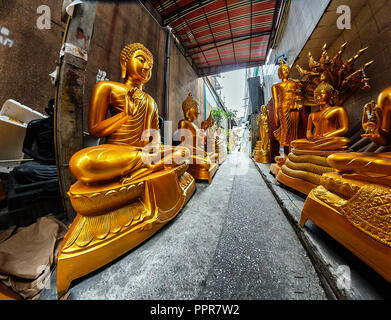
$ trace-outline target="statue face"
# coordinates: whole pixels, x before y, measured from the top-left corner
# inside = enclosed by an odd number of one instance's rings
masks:
[[[136,50],[130,58],[127,64],[127,73],[129,77],[135,80],[139,81],[144,84],[144,83],[148,82],[152,74],[152,70],[153,62],[143,50]]]
[[[323,89],[318,92],[315,92],[314,95],[315,102],[319,105],[324,105],[328,103],[331,96],[329,92],[327,90]]]
[[[189,109],[187,113],[187,116],[188,120],[193,121],[197,119],[200,112],[199,108],[197,104],[193,104]]]
[[[280,73],[281,79],[287,79],[289,77],[290,71],[289,66],[287,65],[283,65],[280,70]]]

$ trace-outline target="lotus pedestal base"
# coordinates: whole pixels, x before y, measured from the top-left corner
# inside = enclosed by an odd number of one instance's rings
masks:
[[[66,293],[72,281],[89,273],[107,264],[143,242],[150,237],[176,216],[195,191],[196,187],[194,178],[186,172],[189,165],[185,164],[176,168],[157,172],[137,181],[128,184],[114,183],[98,189],[87,186],[78,182],[73,185],[68,193],[77,215],[64,239],[58,256],[57,275],[57,286],[58,298]]]

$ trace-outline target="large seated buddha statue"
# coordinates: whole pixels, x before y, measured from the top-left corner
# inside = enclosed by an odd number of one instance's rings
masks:
[[[275,124],[278,128],[273,132],[274,136],[280,145],[280,155],[275,158],[276,163],[271,164],[270,171],[272,174],[277,175],[287,158],[284,149],[290,146],[291,141],[298,139],[298,130],[300,118],[300,110],[303,106],[302,102],[301,83],[294,79],[289,78],[290,72],[290,67],[282,59],[278,71],[278,75],[281,80],[281,82],[272,86],[272,94],[274,106],[274,116]]]
[[[186,147],[169,147],[160,145],[158,109],[154,99],[143,91],[143,86],[150,79],[153,65],[153,55],[141,44],[135,43],[127,46],[122,50],[120,60],[123,83],[108,81],[99,82],[94,86],[90,101],[89,112],[89,132],[96,138],[107,137],[106,143],[80,150],[70,159],[69,168],[78,181],[70,187],[68,194],[77,215],[63,241],[58,258],[57,287],[59,297],[67,290],[71,281],[91,272],[113,260],[138,245],[175,217],[195,191],[195,183],[193,178],[187,171],[190,152]],[[107,118],[108,110],[111,116]]]
[[[181,144],[189,149],[191,154],[189,165],[187,171],[196,179],[203,180],[207,180],[211,185],[212,179],[218,168],[218,164],[216,161],[217,157],[214,152],[213,145],[212,145],[211,150],[205,150],[205,145],[208,140],[207,134],[205,130],[200,130],[198,126],[194,122],[199,116],[200,112],[198,103],[194,100],[190,92],[188,96],[183,102],[182,107],[185,119],[179,120],[178,127],[181,137]]]
[[[365,105],[362,124],[365,132],[362,136],[371,139],[378,147],[377,152],[357,152],[339,153],[328,156],[327,161],[336,172],[324,174],[321,179],[321,184],[310,192],[301,214],[300,225],[304,226],[307,220],[311,220],[373,268],[391,283],[391,218],[390,214],[391,204],[391,152],[383,152],[385,146],[390,146],[391,142],[391,85],[378,95],[377,105],[373,102]]]
[[[342,105],[345,100],[355,92],[363,81],[368,82],[368,78],[360,79],[365,75],[363,70],[373,62],[365,64],[361,69],[354,71],[353,66],[354,62],[365,50],[361,50],[352,58],[343,63],[341,59],[341,55],[346,45],[346,43],[332,60],[327,55],[326,47],[324,45],[321,60],[316,64],[311,55],[311,62],[312,68],[310,86],[318,83],[313,91],[313,104],[320,109],[309,114],[305,139],[298,139],[291,142],[289,155],[277,176],[278,181],[306,195],[320,183],[322,174],[335,171],[327,161],[327,157],[333,154],[349,151],[350,138],[345,137],[349,130],[349,122],[348,113]],[[304,82],[303,87],[308,89]]]

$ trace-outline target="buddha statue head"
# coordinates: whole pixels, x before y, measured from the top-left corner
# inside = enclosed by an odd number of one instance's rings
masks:
[[[152,75],[153,57],[151,53],[143,44],[139,43],[133,43],[128,45],[122,50],[120,58],[121,72],[121,76],[125,83],[130,81],[134,85],[142,87],[146,82],[148,82]]]
[[[210,114],[208,118],[206,120],[202,121],[201,126],[201,127],[203,130],[207,130],[207,129],[212,127],[214,124],[214,120],[212,114]]]
[[[260,111],[262,115],[267,115],[268,114],[268,110],[266,105],[262,105],[260,108]]]
[[[324,77],[320,78],[322,79],[321,83],[318,85],[314,91],[314,100],[317,105],[321,107],[330,106],[334,105],[336,96],[336,94],[335,90],[333,86],[327,82],[326,82]]]
[[[184,100],[182,104],[182,108],[184,113],[185,119],[192,122],[195,121],[200,113],[199,107],[197,102],[193,99],[192,94],[193,93],[189,93],[188,97]]]
[[[290,69],[289,65],[287,65],[282,59],[280,62],[280,66],[278,70],[278,75],[280,79],[284,80],[288,79],[290,73]]]
[[[212,115],[213,114],[210,114],[207,120],[206,119],[209,128],[213,126],[215,122],[214,123],[214,119]]]

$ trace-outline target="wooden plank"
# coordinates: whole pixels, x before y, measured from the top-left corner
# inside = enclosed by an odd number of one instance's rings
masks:
[[[55,127],[56,160],[61,193],[64,201],[64,205],[67,211],[68,219],[71,221],[75,218],[76,214],[71,206],[67,192],[75,180],[69,169],[69,161],[72,155],[83,147],[83,133],[82,129],[83,113],[83,97],[85,82],[87,62],[84,57],[83,53],[88,53],[89,47],[91,41],[97,5],[97,2],[87,2],[76,6],[65,36],[65,44],[76,50],[66,50],[60,61],[60,67],[59,78],[56,90]]]

